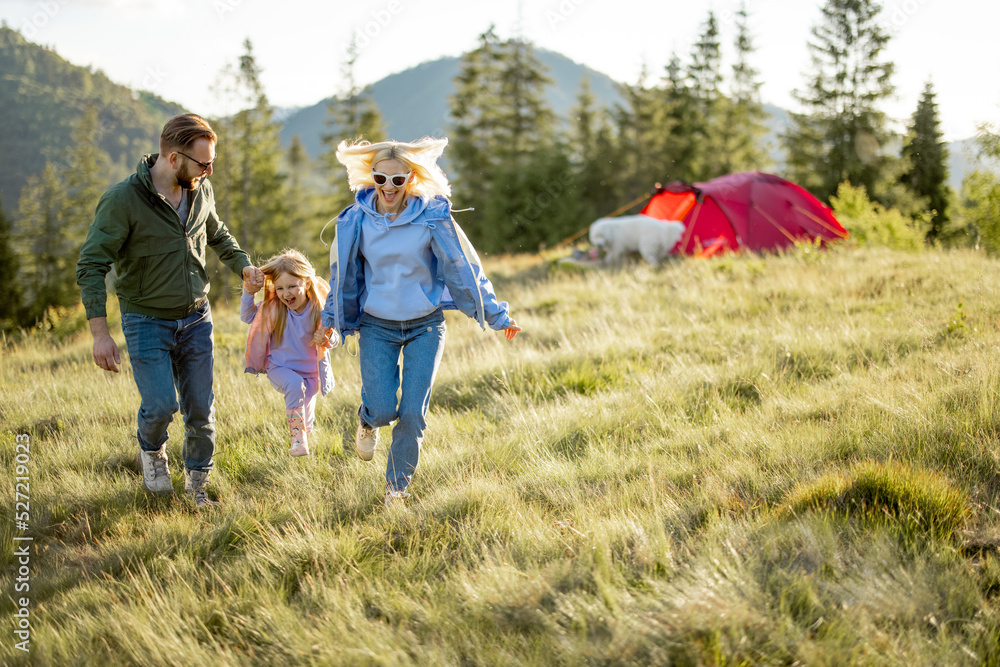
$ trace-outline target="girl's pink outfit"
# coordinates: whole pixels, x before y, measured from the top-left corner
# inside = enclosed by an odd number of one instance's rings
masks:
[[[272,385],[284,395],[292,444],[290,451],[293,455],[308,455],[307,436],[313,429],[317,393],[327,394],[335,385],[327,349],[321,356],[312,341],[314,332],[311,302],[300,315],[288,309],[281,345],[274,346],[273,332],[276,309],[288,307],[275,299],[255,305],[253,295],[244,292],[241,299],[241,320],[250,324],[245,355],[246,372],[257,374],[266,373]],[[317,277],[315,281],[323,299],[328,289],[326,282]]]

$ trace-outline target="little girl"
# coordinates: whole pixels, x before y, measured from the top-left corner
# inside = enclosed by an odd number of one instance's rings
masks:
[[[327,344],[321,336],[316,336],[322,308],[329,291],[328,283],[317,275],[308,260],[297,250],[287,248],[260,268],[264,276],[265,297],[260,304],[254,304],[254,294],[261,288],[244,281],[241,303],[241,321],[250,324],[245,356],[246,372],[257,374],[265,371],[273,387],[284,394],[291,439],[290,454],[294,456],[309,455],[308,435],[313,429],[315,401],[319,390],[324,396],[334,385]]]

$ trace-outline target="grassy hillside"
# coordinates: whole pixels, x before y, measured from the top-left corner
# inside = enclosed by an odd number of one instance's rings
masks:
[[[4,517],[14,516],[15,436],[30,435],[31,658],[14,649],[11,634],[0,647],[2,664],[360,664],[996,665],[1000,658],[1000,264],[973,252],[908,254],[845,249],[824,253],[677,261],[653,270],[641,265],[617,270],[553,271],[539,258],[499,258],[487,265],[502,298],[510,301],[525,332],[511,344],[450,314],[448,339],[411,504],[405,512],[380,506],[385,449],[364,464],[350,450],[360,385],[354,346],[334,352],[338,388],[321,403],[313,457],[289,459],[281,400],[266,381],[242,374],[243,327],[233,312],[216,312],[219,452],[213,487],[224,507],[198,513],[180,499],[180,424],[174,424],[168,445],[177,493],[163,500],[141,492],[133,434],[137,395],[128,371],[109,377],[92,365],[87,337],[47,344],[43,338],[4,347],[0,364]],[[2,523],[3,615],[14,612],[14,524]]]

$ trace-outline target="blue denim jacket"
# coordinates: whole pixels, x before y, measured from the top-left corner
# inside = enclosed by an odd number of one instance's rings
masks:
[[[445,310],[454,309],[474,319],[485,329],[486,325],[495,330],[503,330],[510,325],[509,308],[507,302],[498,302],[491,283],[485,275],[477,253],[451,214],[450,202],[442,195],[428,201],[422,212],[408,224],[425,224],[431,230],[431,248],[436,261],[435,278],[445,286],[440,306]],[[365,293],[363,258],[358,253],[362,220],[374,195],[374,188],[359,190],[356,203],[346,208],[337,218],[335,238],[330,247],[330,291],[321,316],[323,325],[332,328],[343,338],[359,331],[362,298]],[[373,270],[393,270],[393,267],[377,267]]]

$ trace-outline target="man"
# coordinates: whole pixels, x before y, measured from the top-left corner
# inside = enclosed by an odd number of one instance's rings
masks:
[[[134,175],[109,189],[100,200],[80,256],[76,274],[93,339],[93,361],[104,370],[117,372],[122,359],[107,326],[105,277],[113,263],[116,273],[114,284],[122,315],[122,324],[134,376],[141,397],[137,431],[144,488],[151,493],[166,494],[173,492],[165,447],[168,426],[179,406],[186,426],[183,450],[185,491],[199,507],[219,504],[207,496],[206,483],[213,465],[215,442],[213,376],[213,324],[208,300],[209,282],[206,267],[206,246],[211,246],[224,264],[255,286],[263,284],[263,276],[217,216],[212,188],[207,179],[213,171],[217,136],[206,121],[195,114],[183,114],[170,119],[162,129],[158,154],[143,156]]]

